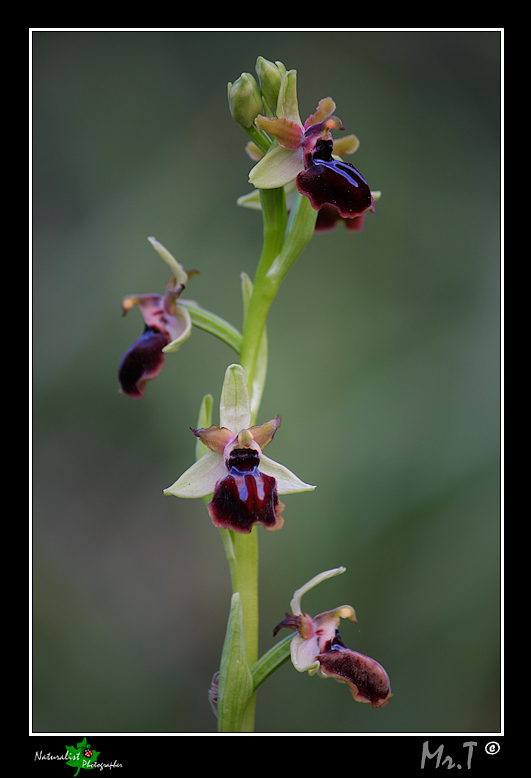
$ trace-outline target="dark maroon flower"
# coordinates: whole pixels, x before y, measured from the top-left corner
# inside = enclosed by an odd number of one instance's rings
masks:
[[[365,180],[354,166],[344,161],[333,158],[333,140],[318,139],[315,148],[304,155],[305,170],[297,175],[296,182],[298,190],[310,199],[313,208],[319,210],[324,207],[330,207],[336,210],[343,219],[351,219],[361,216],[367,210],[374,211],[374,200],[369,187]]]
[[[366,211],[359,216],[352,218],[343,218],[336,209],[328,206],[324,206],[318,211],[315,229],[316,232],[325,232],[334,229],[338,223],[343,223],[348,231],[361,231],[365,219]]]
[[[192,430],[206,448],[205,453],[164,492],[185,498],[213,497],[206,507],[215,526],[246,534],[250,532],[255,524],[262,524],[267,530],[279,530],[285,521],[281,515],[285,505],[278,500],[278,494],[288,494],[311,490],[316,487],[303,482],[284,466],[266,456],[262,451],[271,441],[281,423],[281,416],[275,416],[272,420],[261,425],[251,425],[251,408],[245,373],[240,365],[234,364],[227,368],[220,401],[220,426],[212,425],[208,427]]]
[[[320,672],[348,685],[355,700],[368,703],[374,708],[386,706],[392,694],[390,690],[389,679],[383,667],[373,659],[367,656],[346,647],[339,640],[326,651],[316,656],[320,664]]]
[[[349,605],[343,605],[333,610],[322,613],[313,618],[301,610],[300,600],[304,594],[322,581],[345,571],[344,567],[322,572],[294,593],[291,605],[293,615],[289,615],[274,628],[273,635],[283,628],[289,628],[299,633],[291,640],[291,656],[293,664],[299,672],[307,672],[311,675],[317,674],[322,677],[330,677],[347,684],[355,700],[369,704],[374,708],[386,706],[392,695],[388,676],[384,668],[373,659],[343,645],[337,628],[341,618],[357,621],[354,609]]]
[[[331,229],[339,219],[352,221],[348,228],[354,230],[361,229],[365,212],[375,210],[373,195],[366,181],[356,168],[343,160],[344,153],[352,153],[358,148],[358,139],[352,135],[333,141],[330,136],[331,130],[344,130],[340,120],[333,113],[336,103],[330,98],[325,98],[319,102],[316,112],[301,125],[299,120],[285,118],[257,116],[255,122],[259,129],[276,138],[277,143],[257,163],[250,174],[249,180],[255,187],[267,189],[283,186],[295,180],[298,191],[309,199],[313,208],[319,212],[323,209],[334,210],[338,215],[334,220],[328,214],[318,219],[317,230]]]
[[[285,506],[278,499],[276,479],[261,472],[258,468],[261,456],[257,450],[246,448],[234,448],[227,457],[226,464],[229,473],[216,484],[212,500],[208,506],[208,512],[215,526],[222,528],[231,528],[243,533],[249,533],[255,523],[260,523],[269,530],[279,529],[283,526],[284,520],[281,514]]]
[[[146,326],[144,332],[136,342],[127,350],[120,363],[118,374],[121,392],[134,399],[142,398],[144,394],[146,381],[155,378],[161,370],[165,360],[162,349],[170,342],[168,335],[159,331],[155,328]]]
[[[133,307],[138,305],[144,320],[145,328],[143,334],[127,351],[121,361],[118,372],[120,391],[135,400],[144,397],[146,381],[155,378],[163,367],[165,359],[164,352],[177,350],[178,346],[189,336],[191,329],[190,315],[186,308],[176,303],[184,288],[184,284],[177,284],[175,276],[168,285],[165,295],[149,294],[128,296],[122,302],[122,316]]]

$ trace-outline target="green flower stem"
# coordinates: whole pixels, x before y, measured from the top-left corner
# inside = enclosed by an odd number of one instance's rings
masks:
[[[236,533],[231,530],[220,530],[230,569],[233,595],[240,594],[243,629],[243,639],[247,664],[249,668],[256,663],[258,656],[258,534],[256,525],[249,534]],[[254,732],[255,696],[253,691],[250,696],[239,725],[236,730],[240,732]],[[218,728],[220,732],[234,731],[234,724],[229,717],[224,718],[218,706]],[[227,683],[228,688],[234,688],[234,680],[240,673],[240,668],[234,664],[226,669]]]
[[[250,392],[252,388],[262,336],[264,331],[270,306],[278,290],[267,277],[267,272],[281,251],[286,227],[287,218],[284,188],[279,189],[260,190],[260,194],[263,218],[263,248],[254,281],[253,291],[245,319],[242,345],[240,353],[240,363],[245,371]]]
[[[260,190],[264,226],[263,247],[245,317],[240,353],[240,363],[244,370],[251,395],[255,376],[262,366],[259,362],[269,309],[285,276],[314,233],[316,214],[306,197],[297,196],[288,221],[287,217],[284,189]],[[247,666],[253,669],[253,689],[246,707],[241,714],[239,728],[235,724],[235,716],[222,713],[231,708],[224,699],[218,707],[218,730],[222,731],[254,732],[255,688],[289,657],[289,640],[282,641],[258,662],[258,537],[256,525],[250,534],[235,533],[229,530],[221,530],[231,573],[233,597],[238,593],[241,604],[241,620]],[[220,680],[220,688],[227,689],[227,694],[241,687],[242,672],[234,658],[239,655],[227,644],[224,648],[223,676]],[[253,409],[254,415],[259,410],[255,402]],[[229,630],[227,635],[235,635],[234,630]]]
[[[268,150],[271,145],[271,139],[265,132],[258,130],[254,123],[248,128],[241,125],[240,126],[246,133],[261,151],[265,154]]]
[[[268,269],[267,278],[276,293],[288,272],[300,255],[307,244],[314,234],[317,217],[317,212],[312,207],[309,199],[297,192],[294,197],[284,239],[281,250]]]

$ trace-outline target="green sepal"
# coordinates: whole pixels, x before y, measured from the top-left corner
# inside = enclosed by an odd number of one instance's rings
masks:
[[[286,72],[282,78],[277,101],[276,117],[283,118],[295,122],[302,127],[302,123],[299,112],[297,94],[297,71],[292,69]]]
[[[254,689],[253,679],[247,663],[243,632],[243,618],[241,598],[239,592],[235,592],[231,599],[231,608],[221,661],[218,691],[218,732],[243,732],[242,724],[246,708],[251,699]]]

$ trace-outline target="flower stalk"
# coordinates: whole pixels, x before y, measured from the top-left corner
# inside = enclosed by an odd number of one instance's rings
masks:
[[[279,530],[284,522],[279,495],[315,489],[263,453],[281,425],[280,414],[265,423],[257,424],[268,368],[267,320],[272,305],[284,280],[316,231],[333,228],[336,222],[345,221],[349,230],[360,230],[367,210],[374,211],[375,196],[359,172],[341,158],[359,147],[354,135],[333,142],[329,132],[343,129],[331,98],[321,99],[315,112],[302,124],[299,113],[296,90],[296,71],[258,57],[256,68],[259,83],[247,72],[227,86],[230,115],[251,140],[246,149],[255,163],[248,177],[256,191],[239,199],[237,204],[262,210],[263,244],[253,280],[242,272],[243,322],[242,332],[215,313],[182,296],[194,271],[185,271],[166,248],[152,237],[148,240],[173,272],[165,294],[133,295],[124,299],[123,313],[137,305],[144,319],[145,331],[123,358],[119,371],[120,390],[132,397],[144,397],[145,382],[159,375],[166,353],[176,351],[190,335],[193,325],[214,335],[237,353],[238,361],[227,368],[220,398],[219,427],[212,423],[212,397],[208,394],[201,404],[197,429],[191,428],[197,439],[195,462],[164,492],[182,498],[203,498],[212,522],[219,530],[230,570],[232,595],[220,667],[210,699],[217,702],[218,732],[254,732],[255,690],[291,656],[295,667],[348,683],[355,698],[380,706],[387,703],[391,691],[385,686],[386,673],[376,662],[345,647],[334,631],[340,618],[353,618],[354,610],[347,605],[311,619],[297,607],[275,630],[286,627],[300,633],[286,637],[259,658],[258,524],[269,530]],[[339,567],[316,578],[294,595],[298,598],[317,582],[345,570]],[[372,686],[364,687],[360,679],[369,665],[375,679]]]

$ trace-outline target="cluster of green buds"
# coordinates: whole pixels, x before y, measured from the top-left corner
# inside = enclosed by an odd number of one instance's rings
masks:
[[[318,212],[315,227],[317,231],[330,229],[342,221],[349,230],[361,230],[366,211],[374,211],[379,192],[372,192],[364,178],[354,166],[343,160],[343,155],[355,153],[360,143],[354,134],[335,140],[330,136],[333,130],[343,131],[344,127],[334,112],[336,107],[332,98],[326,97],[319,101],[316,111],[303,122],[300,117],[297,95],[297,75],[295,70],[287,70],[282,62],[271,62],[259,56],[256,65],[257,81],[252,74],[245,72],[235,82],[228,85],[229,108],[234,119],[251,138],[245,150],[256,164],[250,172],[249,181],[258,190],[286,187],[286,192],[295,190],[309,199],[313,209]],[[258,207],[257,191],[240,199],[240,204],[250,207]]]
[[[228,83],[228,91],[229,109],[234,120],[244,128],[248,129],[252,127],[257,116],[265,112],[268,115],[274,115],[283,78],[287,72],[282,62],[271,62],[260,56],[256,63],[256,71],[258,78],[258,83],[252,74],[245,72],[233,83]]]

